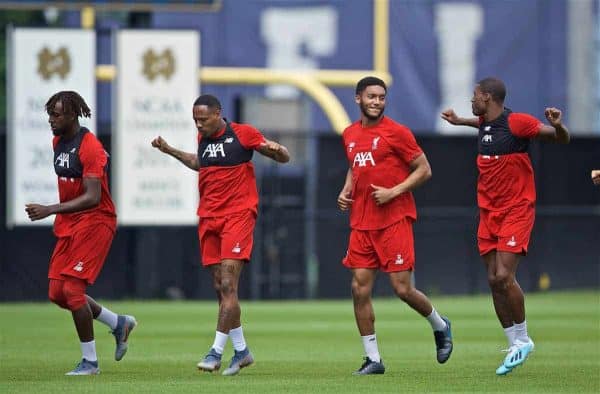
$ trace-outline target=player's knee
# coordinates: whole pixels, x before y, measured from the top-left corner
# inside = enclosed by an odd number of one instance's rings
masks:
[[[357,301],[366,300],[370,299],[370,291],[368,287],[360,285],[357,281],[353,281],[352,284],[351,289],[353,298]]]
[[[221,280],[220,288],[220,292],[223,297],[228,297],[236,294],[237,289],[236,288],[236,283],[231,279],[229,278],[225,278]]]
[[[503,290],[510,286],[513,280],[512,276],[508,273],[497,273],[488,276],[488,282],[491,288],[497,290]]]
[[[76,311],[82,307],[88,302],[85,296],[86,284],[83,280],[75,278],[68,278],[64,283],[63,288],[63,292],[68,309],[72,311]]]
[[[397,297],[398,297],[403,300],[405,300],[409,298],[412,290],[412,286],[402,284],[404,285],[397,285],[394,287],[394,291]]]
[[[65,297],[63,293],[63,281],[55,280],[51,279],[49,285],[48,297],[51,302],[64,309],[68,309]]]

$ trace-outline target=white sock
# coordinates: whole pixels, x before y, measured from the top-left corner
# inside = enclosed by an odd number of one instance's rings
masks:
[[[214,342],[212,346],[212,347],[217,353],[222,354],[223,354],[225,346],[229,337],[227,334],[217,331],[216,332]]]
[[[508,341],[508,345],[509,347],[513,345],[515,341],[516,337],[515,325],[503,329],[505,333],[505,334]]]
[[[235,350],[237,351],[241,351],[245,349],[246,349],[246,342],[243,333],[242,326],[239,327],[234,329],[229,330],[229,337],[231,338],[232,344]]]
[[[80,342],[81,349],[82,353],[82,358],[84,358],[89,361],[97,362],[97,358],[95,344],[95,340],[93,340],[89,342]]]
[[[436,308],[432,308],[432,311],[430,315],[426,317],[434,331],[442,331],[446,329],[447,325],[446,323],[441,317],[435,309]]]
[[[96,319],[110,327],[113,331],[117,326],[118,320],[118,315],[115,313],[104,307],[102,307],[100,313]]]
[[[524,342],[529,342],[530,340],[527,330],[527,324],[525,319],[522,323],[516,323],[514,324],[515,330],[515,339]]]
[[[361,336],[365,353],[368,358],[372,361],[376,362],[380,362],[381,360],[380,354],[379,354],[377,342],[375,333],[371,335]]]

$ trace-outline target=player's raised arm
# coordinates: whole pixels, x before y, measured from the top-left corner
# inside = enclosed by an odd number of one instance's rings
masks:
[[[272,159],[280,163],[286,163],[290,160],[290,156],[288,151],[286,147],[274,141],[269,140],[265,139],[266,142],[260,145],[256,150],[263,155]]]
[[[543,125],[539,133],[537,138],[541,140],[563,144],[568,144],[570,140],[569,132],[566,126],[562,122],[562,113],[559,109],[551,107],[545,109],[545,115],[550,124],[551,125]]]
[[[157,136],[151,143],[152,146],[158,149],[162,152],[167,154],[175,158],[189,168],[197,171],[199,168],[199,164],[198,157],[196,153],[192,153],[184,152],[175,148],[171,146],[160,136]]]
[[[461,126],[462,125],[477,128],[479,127],[479,119],[475,117],[471,118],[466,118],[458,117],[452,108],[446,110],[441,113],[441,117],[448,122],[453,125]]]

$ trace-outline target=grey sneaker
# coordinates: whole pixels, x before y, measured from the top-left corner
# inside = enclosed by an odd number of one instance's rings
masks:
[[[74,370],[73,370],[64,374],[68,376],[91,375],[96,375],[100,373],[100,370],[98,366],[98,362],[89,361],[84,358],[77,364]]]
[[[253,357],[248,348],[247,347],[241,351],[234,351],[234,355],[231,360],[229,367],[223,371],[222,375],[228,376],[235,375],[243,368],[251,365],[254,361]]]
[[[379,362],[372,361],[368,356],[363,359],[365,360],[361,367],[357,371],[353,372],[353,375],[358,375],[379,374],[384,374],[385,370],[385,367],[382,360]]]
[[[197,368],[202,371],[211,372],[218,371],[221,366],[221,361],[222,355],[217,352],[214,348],[211,348],[208,354],[197,364]]]
[[[451,323],[447,318],[442,316],[442,318],[446,323],[446,329],[441,331],[434,331],[434,336],[436,347],[436,355],[438,363],[445,363],[449,359],[453,349],[453,343],[451,329]]]
[[[137,324],[136,320],[133,316],[123,315],[119,315],[118,320],[117,327],[111,332],[114,336],[116,341],[115,360],[119,361],[123,358],[126,353],[128,349],[128,337]]]

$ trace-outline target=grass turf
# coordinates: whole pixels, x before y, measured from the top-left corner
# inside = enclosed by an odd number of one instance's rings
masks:
[[[350,374],[361,365],[362,346],[355,326],[351,300],[329,301],[258,302],[242,301],[242,317],[246,339],[257,361],[234,378],[196,371],[195,364],[208,350],[213,340],[217,311],[215,302],[104,302],[113,311],[135,315],[140,323],[131,336],[129,352],[121,362],[113,361],[114,340],[104,325],[95,322],[97,350],[102,373],[98,376],[68,377],[63,374],[72,369],[81,356],[70,314],[49,303],[0,303],[0,392],[7,393],[95,393],[119,392],[294,393],[480,392],[562,392],[575,393],[600,392],[600,293],[596,291],[529,294],[526,299],[529,331],[537,346],[526,363],[505,377],[497,377],[494,372],[505,355],[499,351],[507,346],[505,337],[496,319],[490,296],[436,297],[432,299],[436,308],[451,319],[455,346],[451,359],[444,365],[436,363],[433,336],[428,323],[398,299],[374,299],[379,347],[386,367],[385,375],[357,377]],[[224,357],[225,366],[233,353],[229,342]]]

